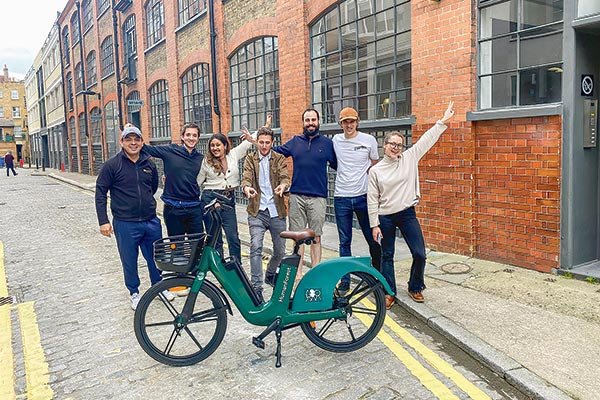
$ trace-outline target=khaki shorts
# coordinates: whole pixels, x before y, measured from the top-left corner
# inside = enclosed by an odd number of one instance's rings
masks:
[[[326,199],[321,197],[316,197],[293,194],[290,194],[289,205],[289,229],[292,231],[298,231],[307,228],[311,229],[315,231],[316,236],[321,237],[323,230],[323,225],[325,220],[326,208]]]

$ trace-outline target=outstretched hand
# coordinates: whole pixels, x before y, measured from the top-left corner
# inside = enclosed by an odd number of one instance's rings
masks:
[[[242,135],[240,136],[242,140],[246,140],[252,143],[256,144],[256,139],[250,133],[246,127],[242,127],[241,129]]]
[[[450,101],[446,110],[445,111],[443,116],[441,120],[442,123],[445,123],[453,117],[455,113],[454,108],[453,110],[454,102],[452,101]]]

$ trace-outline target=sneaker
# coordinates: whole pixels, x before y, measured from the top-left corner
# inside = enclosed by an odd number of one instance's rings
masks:
[[[266,277],[265,275],[264,283],[272,287],[276,286],[275,285],[275,275],[267,275]]]
[[[414,292],[408,291],[408,293],[412,300],[419,303],[423,303],[424,301],[425,300],[423,295],[422,292]]]
[[[340,297],[341,296],[345,296],[349,290],[350,288],[349,282],[342,281],[337,287],[337,291]]]
[[[135,293],[131,295],[131,306],[132,310],[136,310],[136,309],[141,297],[140,297],[139,293]]]
[[[162,290],[162,294],[166,300],[171,301],[173,301],[175,299],[175,295],[168,290],[164,290],[163,292]]]
[[[254,290],[259,301],[259,304],[265,303],[265,301],[263,295],[262,289],[254,289]]]
[[[190,289],[189,287],[181,286],[176,286],[178,287],[173,287],[167,290],[170,290],[168,291],[179,297],[184,297],[188,295],[190,291]]]

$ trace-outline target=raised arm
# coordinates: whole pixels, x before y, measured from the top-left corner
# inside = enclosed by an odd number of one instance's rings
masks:
[[[417,159],[419,159],[423,157],[439,139],[441,135],[447,128],[446,122],[450,120],[454,116],[455,112],[453,108],[454,104],[451,100],[441,119],[437,121],[435,125],[428,130],[422,135],[414,146],[410,150],[416,153]]]

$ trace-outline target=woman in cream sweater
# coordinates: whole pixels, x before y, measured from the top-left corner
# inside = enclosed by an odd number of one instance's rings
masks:
[[[411,148],[403,151],[404,138],[400,132],[394,131],[386,135],[384,146],[384,158],[369,170],[368,203],[369,219],[373,237],[382,247],[382,273],[393,290],[396,291],[394,267],[395,236],[396,228],[399,228],[411,252],[413,260],[408,285],[408,293],[415,302],[424,302],[422,291],[425,287],[424,280],[425,256],[425,243],[421,228],[415,212],[415,205],[419,203],[420,195],[418,173],[418,162],[435,143],[448,127],[444,124],[454,116],[453,104],[451,100],[442,118],[419,139]],[[386,306],[389,310],[394,303],[394,296],[386,296]]]

